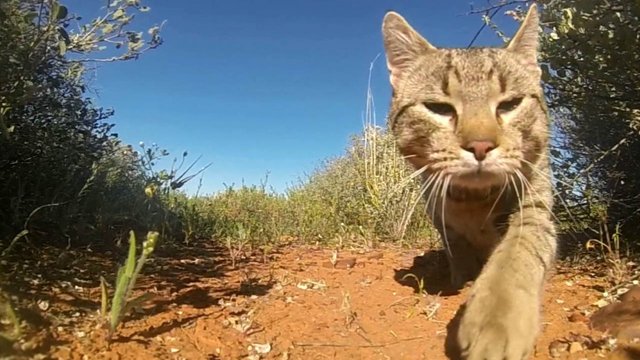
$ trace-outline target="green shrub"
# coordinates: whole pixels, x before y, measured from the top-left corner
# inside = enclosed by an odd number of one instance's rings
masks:
[[[200,200],[205,202],[204,207],[212,223],[212,236],[219,240],[246,238],[251,249],[274,245],[283,235],[286,235],[291,230],[287,199],[283,195],[272,192],[266,190],[266,184],[258,186],[242,186],[237,189],[229,185],[225,190],[206,199]]]
[[[420,197],[420,184],[396,149],[392,135],[375,126],[367,125],[362,135],[353,139],[351,145],[343,156],[326,162],[309,177],[307,181],[289,190],[288,199],[298,215],[295,219],[296,235],[309,240],[338,240],[347,235],[349,239],[399,241],[413,241],[429,238],[433,235],[432,229],[427,220],[423,202]]]
[[[39,233],[44,240],[64,239],[66,244],[73,240],[87,238],[88,234],[104,231],[117,217],[136,218],[139,207],[134,204],[132,213],[123,213],[132,197],[139,201],[140,174],[137,162],[121,154],[122,148],[111,131],[112,125],[106,122],[113,112],[97,107],[87,96],[87,89],[84,79],[84,62],[94,60],[104,50],[109,50],[109,61],[133,59],[162,43],[157,25],[146,32],[131,32],[133,14],[149,10],[136,2],[117,0],[109,2],[101,16],[90,23],[101,26],[68,26],[81,20],[56,0],[8,0],[0,2],[0,123],[0,241],[12,238],[23,230],[26,222],[31,228],[27,236],[34,238]],[[118,178],[124,173],[128,178]]]

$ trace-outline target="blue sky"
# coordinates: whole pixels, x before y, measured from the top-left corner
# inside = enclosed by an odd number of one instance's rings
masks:
[[[224,184],[258,184],[269,173],[269,185],[280,191],[312,171],[325,159],[342,153],[352,135],[358,133],[362,127],[370,62],[383,51],[380,29],[383,16],[387,10],[396,10],[437,47],[465,47],[482,24],[480,15],[467,15],[472,5],[482,7],[486,2],[418,0],[377,1],[373,0],[330,0],[246,1],[234,0],[141,1],[152,10],[137,17],[133,28],[143,30],[166,19],[162,34],[165,44],[135,61],[99,65],[90,77],[96,104],[115,109],[115,130],[126,143],[156,143],[177,156],[187,149],[192,159],[202,154],[202,164],[213,163],[204,175],[202,192],[212,193],[222,189]],[[378,123],[383,126],[390,94],[384,56],[374,64],[372,85]],[[73,12],[89,17],[99,12],[104,0],[68,0],[63,2]],[[491,30],[485,29],[476,44],[496,45],[501,42]],[[496,20],[510,32],[516,27],[512,20],[502,17]],[[193,192],[198,182],[194,180],[186,189]]]

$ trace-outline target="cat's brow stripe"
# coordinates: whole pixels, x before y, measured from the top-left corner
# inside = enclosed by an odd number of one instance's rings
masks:
[[[462,83],[462,76],[458,68],[454,66],[454,75],[455,75],[458,82],[461,83]]]
[[[452,56],[451,52],[447,52],[445,56],[446,56],[445,61],[445,70],[443,73],[442,82],[442,86],[441,84],[442,91],[446,96],[450,96],[449,83],[449,79],[453,68],[452,61]]]
[[[487,80],[490,81],[492,80],[495,73],[495,64],[492,64],[492,67],[488,70],[487,75]]]
[[[500,72],[498,78],[500,89],[501,94],[502,94],[506,93],[507,89],[507,81],[506,77],[504,73]]]

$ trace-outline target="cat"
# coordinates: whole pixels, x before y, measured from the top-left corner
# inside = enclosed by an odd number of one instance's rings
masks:
[[[551,212],[553,197],[548,149],[549,137],[549,120],[541,83],[541,70],[538,64],[539,18],[535,3],[530,8],[518,31],[510,42],[503,48],[444,49],[434,47],[411,27],[398,13],[390,12],[385,15],[382,32],[392,93],[388,124],[400,152],[423,176],[423,190],[432,221],[442,237],[450,266],[452,284],[461,288],[468,280],[474,280],[455,336],[463,359],[527,359],[532,353],[540,324],[541,296],[546,275],[554,262],[556,250],[556,234]]]

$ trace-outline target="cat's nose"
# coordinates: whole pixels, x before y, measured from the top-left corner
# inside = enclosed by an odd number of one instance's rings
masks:
[[[473,153],[476,160],[481,161],[485,160],[487,153],[493,150],[497,147],[496,143],[492,141],[472,141],[462,146],[464,150]]]

